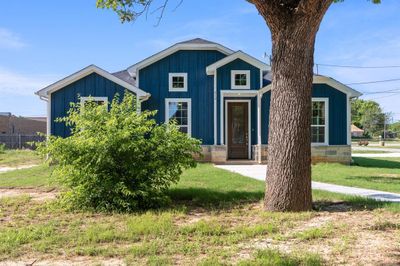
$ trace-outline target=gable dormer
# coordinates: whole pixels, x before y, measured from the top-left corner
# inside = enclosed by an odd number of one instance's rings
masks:
[[[259,90],[263,85],[263,77],[265,72],[270,70],[270,66],[247,54],[241,51],[238,51],[208,66],[206,70],[208,75],[213,75],[216,79],[218,90]]]

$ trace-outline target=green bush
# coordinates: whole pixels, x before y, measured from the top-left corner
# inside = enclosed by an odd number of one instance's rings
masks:
[[[117,95],[109,108],[102,105],[97,105],[93,102],[87,102],[83,107],[79,104],[72,104],[67,116],[56,120],[62,122],[71,128],[71,136],[66,138],[51,136],[46,143],[38,143],[38,151],[44,156],[49,155],[49,163],[55,164],[55,175],[66,189],[62,194],[61,199],[68,207],[101,211],[134,211],[143,209],[160,207],[170,201],[165,192],[171,184],[178,182],[183,169],[197,166],[192,154],[200,154],[200,141],[180,132],[176,125],[159,125],[151,118],[156,113],[147,111],[137,114],[134,96],[127,92],[125,98],[120,102]]]
[[[4,154],[6,150],[6,147],[4,143],[0,143],[0,154]]]

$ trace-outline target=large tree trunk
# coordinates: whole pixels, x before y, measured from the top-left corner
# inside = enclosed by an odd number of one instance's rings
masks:
[[[321,21],[332,0],[252,0],[266,21],[271,31],[273,44],[272,49],[272,87],[268,153],[268,166],[266,182],[265,209],[272,211],[304,211],[312,209],[311,178],[311,105],[315,38]]]

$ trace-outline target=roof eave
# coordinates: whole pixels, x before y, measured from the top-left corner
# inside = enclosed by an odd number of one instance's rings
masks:
[[[174,45],[173,45],[168,48],[161,51],[135,64],[127,68],[128,73],[133,76],[136,75],[137,70],[143,68],[156,62],[166,57],[171,54],[180,50],[217,50],[227,55],[234,53],[234,51],[222,45],[216,43],[204,44],[193,44],[179,43]]]
[[[94,65],[90,65],[70,75],[34,93],[40,97],[47,98],[52,93],[80,79],[93,73],[96,73],[101,76],[110,80],[131,91],[139,97],[146,97],[150,96],[150,94],[123,80],[100,68]]]
[[[271,67],[265,63],[239,50],[239,51],[236,52],[210,65],[206,68],[207,75],[214,75],[216,70],[221,67],[237,59],[240,59],[260,69],[260,70],[267,71],[271,69]]]

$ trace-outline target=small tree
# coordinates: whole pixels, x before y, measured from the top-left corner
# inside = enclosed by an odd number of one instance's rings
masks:
[[[200,152],[200,142],[179,131],[177,125],[159,125],[151,118],[156,112],[145,112],[138,114],[136,110],[134,96],[127,92],[121,103],[117,97],[112,101],[109,111],[107,106],[100,106],[92,102],[88,102],[83,106],[79,104],[72,104],[67,117],[57,119],[57,122],[62,122],[71,128],[71,136],[66,138],[50,136],[48,142],[44,144],[39,144],[39,150],[42,155],[50,154],[50,162],[55,163],[55,176],[66,189],[62,194],[62,202],[73,208],[80,208],[104,211],[131,211],[159,206],[169,200],[165,193],[171,184],[177,182],[184,168],[195,167],[196,163],[192,156]]]

